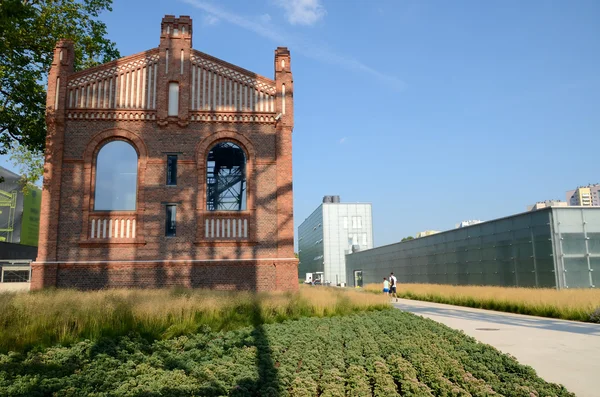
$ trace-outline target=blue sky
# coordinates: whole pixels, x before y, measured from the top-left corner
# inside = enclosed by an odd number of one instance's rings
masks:
[[[565,190],[600,180],[600,1],[420,1],[378,0],[362,1],[294,0],[218,1],[188,0],[170,1],[116,0],[112,12],[100,16],[108,24],[108,34],[124,56],[158,46],[160,20],[164,14],[189,15],[194,19],[194,48],[269,77],[273,77],[273,51],[278,45],[291,48],[295,90],[294,171],[294,196],[296,228],[320,203],[323,195],[340,195],[343,201],[373,203],[375,245],[388,244],[427,229],[447,230],[463,219],[488,220],[524,211],[528,204],[547,199],[565,199]]]

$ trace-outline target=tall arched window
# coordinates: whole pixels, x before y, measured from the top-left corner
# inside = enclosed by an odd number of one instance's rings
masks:
[[[244,152],[237,144],[230,142],[220,142],[213,146],[210,150],[208,155],[206,168],[207,170],[207,211],[239,211],[246,210],[246,157]]]
[[[103,146],[97,154],[96,163],[95,193],[94,210],[103,211],[132,210],[136,209],[137,176],[138,160],[138,154],[132,145],[124,141],[111,141]]]

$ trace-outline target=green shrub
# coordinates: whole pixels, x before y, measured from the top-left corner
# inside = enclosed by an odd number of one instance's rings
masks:
[[[212,332],[206,327],[191,335],[151,342],[138,335],[82,341],[69,347],[55,347],[22,353],[0,354],[0,396],[64,395],[94,395],[245,396],[250,395],[273,396],[434,396],[574,396],[563,387],[542,381],[531,368],[519,364],[512,358],[459,332],[429,320],[396,310],[383,310],[344,316],[321,318],[308,318],[267,325],[256,325],[228,332]]]

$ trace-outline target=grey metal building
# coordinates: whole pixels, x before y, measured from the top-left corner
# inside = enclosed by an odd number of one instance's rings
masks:
[[[369,249],[373,247],[372,210],[370,203],[341,203],[339,196],[325,196],[322,203],[299,227],[298,233],[299,263],[299,278],[304,279],[306,273],[323,272],[324,281],[336,285],[347,282],[345,255],[353,250]]]
[[[417,239],[393,244],[351,254],[346,257],[346,270],[348,286],[355,286],[361,283],[379,283],[393,271],[400,283],[432,283],[462,285],[484,285],[563,288],[600,288],[600,208],[588,207],[551,207],[494,220]]]

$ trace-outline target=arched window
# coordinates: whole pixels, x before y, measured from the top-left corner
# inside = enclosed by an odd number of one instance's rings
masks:
[[[138,161],[138,154],[132,145],[124,141],[111,141],[103,146],[98,153],[96,161],[95,190],[94,210],[102,211],[131,210],[136,210],[137,175]]]
[[[237,145],[231,142],[219,142],[210,149],[207,160],[207,180],[207,205],[206,209],[209,211],[239,211],[246,210],[246,157],[244,151]]]

